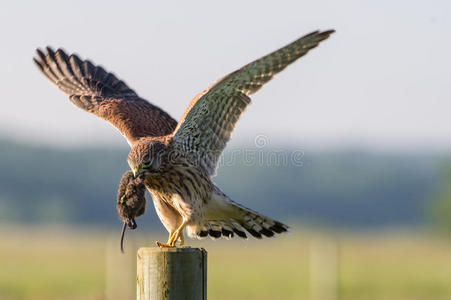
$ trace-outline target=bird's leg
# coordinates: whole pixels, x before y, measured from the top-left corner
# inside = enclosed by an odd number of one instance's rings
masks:
[[[180,226],[175,230],[171,238],[170,239],[170,244],[172,247],[176,247],[176,243],[179,238],[180,238],[181,244],[182,246],[182,240],[184,243],[183,230],[185,226],[186,226],[187,222],[185,219]]]
[[[167,243],[165,244],[158,242],[157,243],[158,246],[161,247],[176,247],[176,243],[179,238],[182,246],[184,242],[183,230],[187,223],[187,221],[183,221],[181,225],[173,232],[169,235],[169,239]]]
[[[158,241],[156,242],[159,247],[164,248],[169,248],[174,247],[176,246],[171,246],[171,241],[173,236],[175,232],[171,232],[168,239],[167,243],[162,243]]]

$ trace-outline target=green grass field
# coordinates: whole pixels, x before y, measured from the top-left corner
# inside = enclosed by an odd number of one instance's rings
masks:
[[[378,234],[334,234],[333,238],[329,235],[311,231],[300,231],[293,229],[293,233],[278,238],[261,241],[219,240],[190,241],[192,246],[202,246],[208,250],[208,299],[323,299],[337,294],[335,299],[415,299],[451,299],[451,241],[405,232]],[[126,255],[121,255],[119,249],[119,231],[113,233],[89,230],[12,227],[2,226],[0,230],[2,238],[0,250],[0,299],[133,299],[135,295],[135,255],[137,247],[152,246],[155,239],[165,240],[166,236],[128,232],[126,238]],[[322,277],[332,278],[332,289],[321,285]]]

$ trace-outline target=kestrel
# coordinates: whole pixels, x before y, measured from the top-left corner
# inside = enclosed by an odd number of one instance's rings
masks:
[[[184,229],[191,238],[211,237],[216,238],[223,236],[229,238],[235,234],[243,238],[247,237],[245,231],[257,238],[268,237],[287,231],[288,227],[282,223],[251,210],[233,201],[212,182],[220,156],[230,138],[235,125],[243,111],[251,101],[249,96],[257,91],[277,73],[281,71],[331,35],[335,30],[315,31],[245,66],[221,79],[199,94],[192,100],[178,123],[164,111],[141,98],[122,81],[112,74],[86,60],[82,60],[75,54],[68,56],[61,48],[55,52],[48,46],[46,53],[37,49],[38,58],[34,60],[41,72],[68,95],[73,104],[108,121],[124,135],[131,147],[128,157],[128,163],[134,175],[144,177],[146,187],[150,193],[158,216],[169,233],[168,242],[164,244],[157,242],[160,247],[175,247],[178,240],[183,245],[183,235]]]

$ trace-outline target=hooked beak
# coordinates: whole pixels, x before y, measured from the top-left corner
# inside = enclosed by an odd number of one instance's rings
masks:
[[[134,178],[138,178],[137,177],[145,172],[145,170],[141,168],[137,169],[133,169],[132,171],[134,175]]]

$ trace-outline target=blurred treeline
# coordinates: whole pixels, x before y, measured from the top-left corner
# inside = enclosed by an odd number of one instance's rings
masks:
[[[288,222],[293,222],[350,227],[420,226],[431,220],[447,224],[451,228],[451,189],[445,182],[451,182],[451,171],[446,172],[446,165],[442,156],[435,154],[376,154],[363,151],[305,152],[300,155],[293,149],[263,149],[254,148],[247,154],[233,149],[226,153],[214,181],[233,199],[256,210]],[[120,177],[128,168],[126,161],[128,148],[75,149],[67,150],[23,145],[4,140],[0,144],[0,222],[46,223],[65,222],[75,224],[118,224],[115,210],[116,190]],[[140,221],[152,226],[159,224],[149,197],[148,212]],[[291,156],[295,151],[297,155],[294,164]],[[253,150],[253,159],[249,160],[249,155]],[[274,152],[281,160],[274,160]]]

